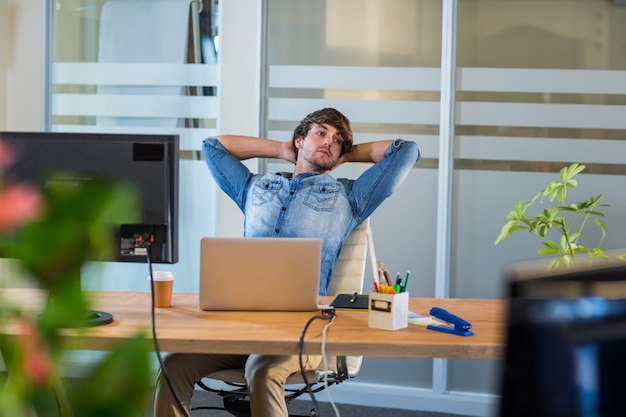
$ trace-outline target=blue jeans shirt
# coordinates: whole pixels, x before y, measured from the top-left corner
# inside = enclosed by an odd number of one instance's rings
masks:
[[[203,153],[209,169],[220,188],[237,204],[244,214],[244,237],[297,237],[318,238],[322,240],[322,256],[320,280],[320,295],[326,295],[336,261],[345,240],[353,229],[369,216],[390,195],[405,178],[414,164],[421,157],[416,143],[397,139],[388,147],[382,160],[374,164],[355,180],[337,179],[328,174],[302,173],[290,178],[290,174],[252,174],[244,164],[230,155],[216,138],[208,138],[203,141]]]

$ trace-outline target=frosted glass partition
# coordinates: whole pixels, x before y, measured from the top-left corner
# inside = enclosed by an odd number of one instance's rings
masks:
[[[199,150],[201,139],[215,133],[219,111],[217,89],[220,77],[217,62],[217,11],[212,3],[204,5],[190,0],[113,0],[101,2],[86,0],[62,0],[55,3],[52,28],[53,32],[50,74],[51,87],[50,110],[51,130],[62,131],[145,133],[178,133],[181,139],[181,150]]]
[[[528,201],[542,188],[556,178],[560,169],[573,162],[585,164],[587,168],[578,178],[578,188],[569,192],[570,203],[603,193],[603,201],[611,205],[604,210],[607,235],[602,248],[611,249],[626,246],[626,195],[621,191],[626,173],[626,72],[626,63],[621,46],[626,35],[626,8],[615,2],[588,0],[526,2],[522,1],[498,2],[486,0],[458,1],[456,112],[454,166],[453,238],[451,248],[450,297],[506,297],[506,270],[512,262],[537,258],[541,242],[528,233],[518,233],[495,246],[494,242],[509,213],[518,200]],[[448,389],[459,391],[497,392],[498,372],[496,364],[483,361],[448,361]],[[593,231],[583,244],[595,245],[599,234]]]
[[[199,88],[216,88],[219,78],[219,73],[217,64],[161,64],[119,63],[54,63],[52,69],[53,86],[57,89],[79,88],[85,91],[80,93],[66,92],[55,92],[52,96],[53,131],[79,131],[139,133],[178,133],[181,137],[181,149],[199,149],[202,138],[215,134],[215,122],[219,113],[219,103],[218,96],[211,96],[171,94],[103,94],[96,91],[89,91],[89,87],[94,85],[143,86],[150,88],[161,86],[191,86]],[[98,118],[103,116],[121,119],[128,118],[141,118],[145,123],[129,125],[123,123],[102,125],[97,122]],[[178,123],[163,126],[157,122],[162,119],[191,120],[201,120],[204,127]]]
[[[464,160],[537,161],[554,162],[583,161],[587,163],[621,164],[625,162],[626,141],[613,136],[626,129],[626,104],[613,104],[608,100],[597,101],[594,97],[611,95],[619,99],[619,95],[626,95],[626,71],[588,70],[461,68],[459,72],[458,92],[503,92],[509,100],[520,97],[511,93],[523,93],[532,94],[532,102],[526,94],[523,101],[516,102],[458,101],[457,123],[461,132],[471,127],[475,129],[471,134],[459,134],[456,158]],[[561,99],[550,99],[557,94],[565,94],[588,97],[575,102],[565,102]],[[568,130],[550,135],[550,130]],[[495,131],[481,130],[480,127],[492,127]]]

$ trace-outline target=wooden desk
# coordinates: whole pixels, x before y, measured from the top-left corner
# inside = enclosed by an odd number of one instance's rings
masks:
[[[410,311],[426,315],[433,306],[442,307],[472,323],[475,336],[463,337],[429,330],[417,324],[397,331],[388,331],[368,328],[368,312],[338,311],[336,320],[327,333],[326,352],[330,355],[354,355],[392,357],[502,359],[504,348],[504,322],[506,301],[499,300],[410,298]],[[171,308],[156,310],[156,324],[160,349],[165,352],[257,353],[268,354],[296,354],[301,333],[306,323],[314,313],[304,312],[289,313],[269,312],[208,312],[197,310],[197,294],[174,293]],[[142,330],[150,337],[150,294],[146,292],[105,292],[88,293],[94,298],[94,308],[114,314],[114,323],[82,330],[65,330],[64,334],[68,349],[105,350],[116,342]],[[33,289],[0,289],[0,294],[24,306],[41,306],[42,293]],[[321,352],[322,330],[328,320],[316,320],[310,327],[305,338],[307,352]],[[321,302],[330,303],[333,297],[323,297]]]

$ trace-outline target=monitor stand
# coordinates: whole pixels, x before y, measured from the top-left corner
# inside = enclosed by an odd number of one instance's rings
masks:
[[[83,317],[76,317],[75,319],[69,320],[64,323],[59,327],[64,328],[77,328],[92,327],[104,325],[109,324],[113,322],[113,315],[107,312],[94,310],[88,310]],[[43,313],[39,315],[40,319]]]
[[[91,327],[103,325],[108,324],[113,322],[113,314],[103,311],[89,310],[84,320],[78,322],[76,327]]]
[[[88,310],[83,312],[84,315],[81,314],[82,317],[77,317],[69,319],[66,322],[62,323],[60,327],[65,328],[79,328],[99,326],[109,324],[113,322],[113,314],[104,311],[92,310]],[[74,293],[74,298],[77,299],[82,293],[81,277],[75,282],[70,284],[65,290],[69,293]],[[50,295],[48,299],[48,304],[52,303],[53,301]],[[48,309],[53,308],[48,305]],[[41,320],[42,312],[39,316]]]

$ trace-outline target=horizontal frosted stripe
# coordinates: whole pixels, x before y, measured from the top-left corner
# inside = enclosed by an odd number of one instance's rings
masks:
[[[489,68],[463,68],[458,73],[457,85],[459,90],[466,91],[513,92],[561,93],[584,94],[626,94],[626,71],[594,70],[538,69],[511,69]]]
[[[52,74],[53,84],[86,85],[151,85],[174,86],[216,86],[219,81],[219,73],[218,66],[214,64],[142,64],[104,63],[54,63],[52,67]]]
[[[269,87],[286,88],[311,88],[322,89],[326,88],[347,89],[409,90],[422,91],[440,91],[440,68],[369,67],[333,66],[298,66],[276,65],[269,68]]]
[[[141,134],[178,134],[180,138],[179,145],[180,149],[189,150],[201,150],[202,140],[208,137],[217,135],[217,130],[212,128],[211,129],[203,128],[162,128],[140,127],[123,127],[87,125],[79,125],[53,124],[51,130],[57,132],[74,132],[97,133],[118,133]]]
[[[464,102],[459,104],[457,112],[457,123],[463,125],[498,126],[552,127],[557,128],[583,128],[626,129],[626,106],[610,105],[539,104],[527,103],[497,103],[475,102]]]
[[[457,87],[459,91],[514,92],[592,94],[626,94],[626,71],[596,70],[489,68],[460,68],[457,73]],[[376,67],[322,66],[296,66],[278,65],[269,67],[269,86],[277,88],[356,89],[399,90],[408,91],[440,91],[440,68]]]
[[[312,111],[326,107],[335,107],[343,113],[353,122],[376,123],[423,124],[439,125],[439,102],[385,101],[349,100],[321,99],[302,99],[280,98],[269,98],[268,103],[268,120],[282,120],[299,121]]]
[[[219,111],[219,103],[216,97],[186,96],[143,96],[91,94],[52,94],[52,115],[99,116],[144,117],[151,117],[160,118],[164,117],[185,118],[217,118]]]
[[[587,163],[609,163],[622,164],[626,163],[626,141],[609,140],[536,138],[504,137],[460,136],[458,141],[459,147],[456,157],[464,159],[499,160],[522,161],[561,161],[565,162],[580,161]]]

